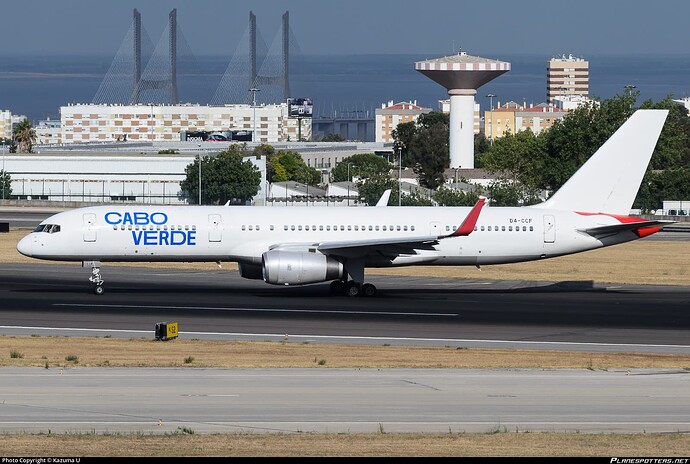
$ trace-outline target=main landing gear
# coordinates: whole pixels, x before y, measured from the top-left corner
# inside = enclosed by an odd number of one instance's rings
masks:
[[[82,266],[86,267],[90,265],[92,268],[92,274],[88,280],[94,284],[94,288],[93,290],[96,295],[103,295],[105,290],[103,286],[104,281],[102,278],[100,271],[100,263],[96,261],[97,262],[83,262]]]
[[[376,287],[372,284],[368,283],[361,284],[351,280],[346,282],[341,280],[335,280],[330,284],[331,293],[335,295],[346,295],[350,297],[355,297],[359,296],[372,297],[376,295],[377,291]]]

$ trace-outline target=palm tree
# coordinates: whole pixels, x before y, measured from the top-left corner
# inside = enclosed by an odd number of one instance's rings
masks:
[[[25,119],[14,127],[13,132],[13,139],[18,145],[19,152],[24,153],[32,153],[32,147],[36,140],[36,133],[27,117]]]

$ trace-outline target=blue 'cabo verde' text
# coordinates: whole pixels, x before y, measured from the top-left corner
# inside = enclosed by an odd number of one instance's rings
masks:
[[[170,231],[166,230],[141,230],[131,231],[134,246],[151,246],[170,245],[174,246],[187,245],[196,246],[196,230],[172,230],[172,226]],[[147,213],[149,212],[109,212],[105,214],[105,222],[111,225],[134,225],[138,226],[155,225],[159,226],[167,224],[169,218],[165,213],[159,212]]]

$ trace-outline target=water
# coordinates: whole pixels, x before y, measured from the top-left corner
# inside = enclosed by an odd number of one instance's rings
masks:
[[[447,98],[446,90],[414,70],[414,62],[440,56],[400,55],[350,55],[346,56],[301,56],[292,60],[290,81],[293,97],[312,97],[315,115],[329,115],[335,112],[363,111],[373,118],[373,110],[385,102],[415,100],[422,106],[438,109],[438,100]],[[112,61],[113,56],[56,56],[42,57],[28,56],[24,57],[0,57],[0,108],[28,116],[34,122],[44,118],[59,119],[59,107],[72,103],[88,103],[92,101]],[[640,103],[646,99],[659,100],[671,94],[678,99],[690,93],[690,55],[633,55],[627,56],[587,56],[590,68],[590,95],[605,98],[621,93],[627,84],[635,85],[640,92]],[[491,56],[512,63],[512,70],[479,89],[476,99],[485,110],[489,104],[488,93],[495,94],[494,105],[511,100],[521,103],[538,104],[546,100],[546,66],[550,56],[536,55]],[[185,102],[206,104],[214,94],[229,60],[222,57],[195,57],[195,70],[180,70],[178,83],[180,99]]]

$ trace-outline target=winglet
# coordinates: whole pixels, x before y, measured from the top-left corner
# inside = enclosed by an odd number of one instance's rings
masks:
[[[389,205],[388,204],[389,198],[391,193],[391,189],[386,189],[380,198],[375,206],[380,207]]]
[[[481,197],[469,213],[461,225],[451,234],[441,238],[464,236],[468,236],[474,229],[478,220],[481,210],[485,203],[486,199]]]

